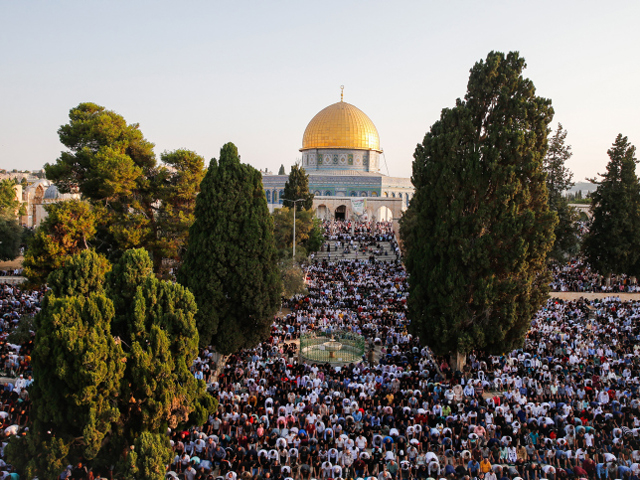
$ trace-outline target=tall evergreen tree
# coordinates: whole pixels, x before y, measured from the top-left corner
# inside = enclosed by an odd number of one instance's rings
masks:
[[[286,173],[285,168],[283,164],[282,163],[279,169],[278,174],[279,175],[286,175]]]
[[[584,242],[584,250],[590,264],[599,272],[606,275],[613,274],[625,274],[636,276],[640,275],[640,185],[635,171],[637,160],[635,156],[635,147],[629,143],[627,138],[619,134],[608,153],[610,160],[601,181],[591,180],[599,186],[591,195],[593,219],[589,232]]]
[[[555,241],[554,246],[549,256],[555,260],[562,261],[578,252],[579,246],[579,233],[577,225],[578,215],[574,208],[570,206],[569,201],[563,194],[574,185],[572,181],[573,174],[566,166],[566,162],[572,157],[571,146],[566,143],[567,132],[560,122],[556,131],[549,141],[549,146],[544,161],[544,170],[547,176],[548,202],[550,210],[556,213],[558,221],[554,231],[555,235]]]
[[[296,206],[297,209],[312,210],[313,204],[314,194],[309,191],[309,176],[304,169],[297,165],[293,165],[289,174],[288,180],[286,181],[282,197],[283,201],[283,205],[293,208],[293,201],[300,199],[305,199],[305,202],[298,202]]]
[[[106,259],[88,250],[68,258],[64,266],[50,275],[48,281],[51,288],[36,319],[37,331],[32,359],[35,380],[32,389],[33,410],[28,436],[14,438],[7,449],[8,457],[29,477],[52,478],[51,469],[87,458],[98,468],[116,465],[117,472],[137,478],[159,478],[151,472],[163,473],[165,463],[172,454],[166,438],[166,429],[202,425],[217,406],[202,380],[197,380],[189,369],[197,353],[198,335],[195,323],[196,304],[192,294],[181,285],[159,280],[152,274],[152,263],[145,250],[128,250],[109,273],[110,265]],[[135,445],[136,455],[123,462],[122,452]]]
[[[161,155],[162,164],[158,164],[153,150],[154,145],[145,139],[137,124],[128,124],[122,116],[93,103],[81,103],[69,112],[69,122],[58,130],[61,143],[67,147],[54,164],[45,165],[47,178],[55,182],[62,192],[80,192],[92,206],[97,217],[95,248],[113,261],[127,249],[143,247],[151,254],[156,273],[163,273],[163,259],[179,260],[183,252],[188,230],[192,222],[195,200],[204,171],[204,159],[193,152],[183,149]]]
[[[201,191],[197,198],[194,223],[190,229],[188,247],[177,279],[194,293],[198,306],[197,322],[201,345],[213,345],[219,353],[226,354],[234,352],[241,348],[253,346],[266,338],[274,315],[279,308],[281,287],[274,242],[273,222],[268,210],[260,172],[252,167],[241,163],[235,145],[228,143],[222,147],[219,161],[212,160],[201,186]]]
[[[45,298],[42,311],[36,316],[36,335],[32,357],[34,382],[30,390],[32,409],[28,437],[12,440],[7,451],[9,458],[29,478],[36,474],[43,478],[50,478],[49,465],[63,465],[79,459],[96,459],[111,432],[112,425],[121,418],[117,404],[125,367],[125,354],[111,334],[111,322],[114,316],[113,302],[104,293],[104,273],[108,266],[105,260],[92,252],[87,251],[69,259],[63,271],[53,273],[50,278],[51,290]]]
[[[195,219],[194,214],[196,199],[205,172],[204,163],[204,158],[192,151],[180,149],[172,152],[164,152],[161,156],[162,163],[169,168],[162,168],[156,179],[156,188],[158,200],[156,215],[157,237],[154,243],[154,270],[159,273],[162,269],[162,259],[170,259],[176,262],[180,260],[185,251],[189,228]]]
[[[188,424],[203,424],[214,407],[213,399],[206,393],[206,384],[201,380],[197,380],[189,369],[198,351],[198,335],[195,319],[197,308],[193,295],[181,285],[157,279],[151,272],[151,260],[143,248],[126,251],[107,277],[108,293],[113,300],[115,312],[112,333],[128,346],[128,357],[123,385],[120,396],[122,417],[122,435],[130,446],[141,430],[157,434],[164,433],[167,426],[173,428]]]
[[[98,249],[113,259],[127,249],[149,245],[154,239],[154,206],[157,199],[153,191],[153,184],[150,180],[158,174],[153,145],[144,138],[137,124],[127,124],[123,116],[92,103],[81,103],[70,111],[68,124],[61,126],[58,132],[61,143],[69,149],[61,153],[55,164],[45,164],[46,177],[54,182],[62,192],[78,191],[95,206],[99,217],[97,234],[100,238]]]
[[[548,208],[543,160],[547,146],[548,127],[553,114],[550,100],[536,96],[533,83],[521,75],[526,63],[516,51],[506,54],[491,52],[485,61],[480,61],[472,68],[464,100],[458,99],[455,107],[445,109],[415,150],[412,180],[416,190],[406,217],[401,224],[401,234],[406,243],[406,261],[410,282],[409,308],[412,331],[437,354],[455,354],[458,366],[463,362],[463,355],[474,349],[495,353],[505,352],[521,344],[533,314],[545,300],[548,289],[545,261],[554,239],[555,216]]]
[[[0,242],[0,261],[6,261],[14,259],[20,255],[20,248],[24,233],[24,228],[19,225],[15,219],[7,219],[0,217],[0,238],[2,239]]]

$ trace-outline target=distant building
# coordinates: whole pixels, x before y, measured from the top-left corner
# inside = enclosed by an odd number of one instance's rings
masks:
[[[340,102],[328,106],[313,117],[303,134],[301,167],[309,174],[309,189],[315,195],[314,208],[318,217],[324,219],[398,220],[413,196],[414,188],[409,178],[391,177],[381,173],[382,152],[378,130],[367,115],[355,106],[345,102],[341,98]],[[269,206],[271,210],[282,205],[282,196],[288,175],[263,175],[263,183]]]
[[[56,186],[46,179],[37,179],[35,182],[31,183],[25,188],[20,185],[16,186],[17,197],[21,199],[26,208],[26,215],[22,216],[19,220],[22,225],[29,228],[36,228],[46,218],[47,214],[44,206],[66,200],[78,199],[82,198],[80,194],[61,194]]]

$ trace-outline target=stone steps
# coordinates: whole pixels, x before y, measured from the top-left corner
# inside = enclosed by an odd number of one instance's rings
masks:
[[[369,260],[371,253],[363,253],[359,251],[357,253],[353,250],[348,254],[344,254],[342,253],[344,249],[342,248],[336,251],[332,245],[332,252],[316,252],[314,259],[321,261],[327,259],[332,261],[347,260],[352,261],[356,260],[365,261]],[[387,255],[375,255],[375,261],[392,262],[396,262],[396,256],[394,251],[391,246],[391,242],[386,241],[378,243],[387,253]]]

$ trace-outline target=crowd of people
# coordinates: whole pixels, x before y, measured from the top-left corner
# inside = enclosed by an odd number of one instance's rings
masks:
[[[9,269],[0,269],[0,277],[15,276],[17,277],[22,275],[24,269],[20,268],[11,268]]]
[[[334,259],[344,257],[354,252],[354,256],[371,260],[377,256],[386,257],[391,256],[394,261],[399,260],[401,254],[399,245],[395,237],[392,222],[373,222],[331,221],[323,221],[326,241],[321,250],[329,254],[326,258],[331,259],[331,251],[335,252]]]
[[[572,259],[565,264],[555,263],[551,265],[552,281],[550,285],[553,292],[611,293],[635,293],[640,292],[640,288],[636,280],[625,275],[612,275],[607,279],[592,269],[584,258],[579,257]]]
[[[436,479],[531,480],[573,478],[639,480],[640,474],[640,301],[624,302],[614,296],[596,300],[549,300],[533,319],[523,348],[497,357],[473,351],[462,371],[457,371],[443,358],[437,358],[407,331],[407,274],[401,262],[325,259],[312,262],[307,268],[307,293],[286,301],[284,314],[274,319],[269,339],[253,349],[236,353],[218,371],[214,352],[202,349],[193,364],[193,374],[207,382],[211,393],[219,399],[219,408],[203,426],[169,433],[175,457],[167,468],[167,478],[237,480],[369,479],[388,480]],[[302,334],[339,331],[363,335],[368,346],[361,362],[336,364],[301,362],[299,355],[299,339]],[[325,222],[328,242],[396,242],[389,224],[356,224]],[[39,293],[26,293],[4,285],[3,314],[8,313],[7,330],[20,316],[35,313],[43,296]],[[10,435],[27,423],[14,407],[28,404],[27,386],[2,396]],[[90,478],[91,471],[81,465],[61,473],[76,478]],[[22,346],[23,373],[29,375],[27,348]]]
[[[26,336],[15,343],[11,342],[10,332],[15,332],[19,323],[23,322],[23,328],[28,322],[39,311],[44,292],[23,290],[18,286],[4,283],[0,283],[0,425],[5,437],[0,447],[0,479],[9,474],[4,458],[4,449],[7,437],[18,434],[28,423],[31,406],[28,387],[32,384],[31,354],[33,347],[33,338],[28,330]]]

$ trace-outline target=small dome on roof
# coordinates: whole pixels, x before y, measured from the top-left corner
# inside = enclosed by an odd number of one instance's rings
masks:
[[[60,193],[58,189],[55,185],[51,184],[46,190],[43,198],[46,200],[52,200],[57,199],[60,197]]]

